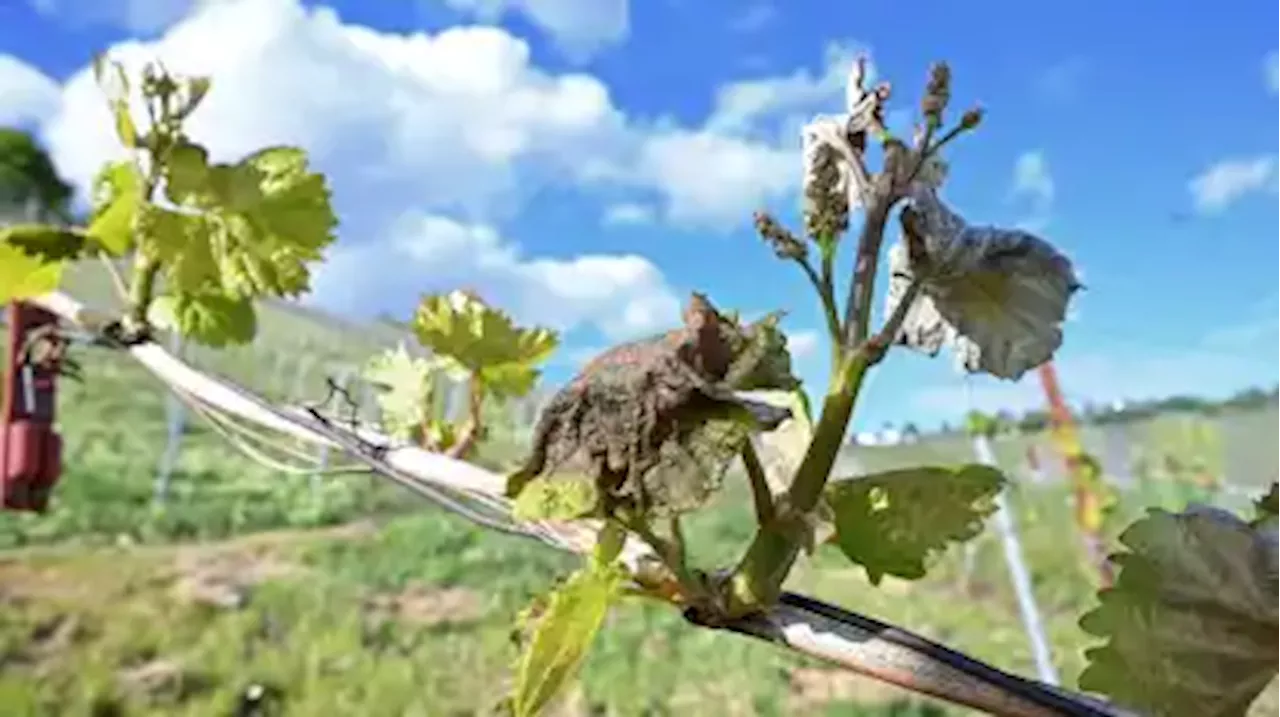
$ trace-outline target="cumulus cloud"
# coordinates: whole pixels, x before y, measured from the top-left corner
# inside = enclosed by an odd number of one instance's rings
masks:
[[[711,118],[698,126],[629,115],[615,104],[605,83],[587,73],[546,71],[532,64],[528,44],[498,27],[473,26],[406,34],[386,32],[344,21],[331,8],[305,7],[296,0],[223,0],[199,4],[153,41],[126,41],[109,48],[108,55],[136,71],[146,60],[161,59],[172,72],[209,75],[214,87],[188,125],[189,133],[224,161],[272,144],[301,145],[330,180],[341,222],[339,246],[317,285],[317,299],[331,308],[402,311],[422,290],[462,278],[528,306],[529,315],[567,327],[576,321],[617,336],[678,317],[672,293],[655,265],[630,254],[543,259],[498,236],[499,228],[515,224],[529,198],[549,184],[576,190],[582,197],[615,201],[614,218],[639,219],[647,206],[656,218],[717,231],[747,224],[752,209],[794,195],[799,183],[798,139],[767,129],[768,119],[804,110],[841,92],[834,71],[750,80],[720,95]],[[121,156],[103,98],[86,66],[59,85],[15,58],[0,57],[0,116],[33,118],[61,172],[84,192],[101,163]],[[441,236],[468,237],[479,258],[438,263],[408,251],[405,237],[417,235],[425,246],[449,245]],[[772,98],[750,100],[752,83],[781,90]],[[518,241],[522,232],[503,230]]]
[[[197,5],[210,0],[28,0],[30,5],[41,14],[57,18],[65,23],[73,25],[90,24],[105,24],[139,33],[150,33],[167,27],[181,18]]]
[[[1276,158],[1269,156],[1260,156],[1252,158],[1236,158],[1224,160],[1210,167],[1190,181],[1188,187],[1197,211],[1207,214],[1220,212],[1241,198],[1251,193],[1276,186]]]
[[[564,259],[526,256],[519,244],[503,239],[492,226],[465,223],[431,214],[412,213],[401,216],[382,241],[338,246],[316,276],[315,292],[330,304],[371,311],[384,308],[376,301],[389,294],[412,300],[417,294],[463,287],[473,288],[486,300],[511,310],[520,320],[568,330],[585,323],[593,326],[611,340],[621,340],[654,332],[679,322],[679,301],[653,262],[634,254],[586,254]],[[407,311],[412,304],[406,301],[399,312]]]
[[[1280,53],[1274,51],[1268,54],[1264,62],[1264,70],[1267,86],[1270,92],[1274,94],[1280,93]]]
[[[0,99],[0,125],[8,126],[23,125],[43,121],[58,109],[60,89],[56,83],[37,70],[10,56],[0,54]]]
[[[654,221],[653,211],[651,207],[636,203],[625,202],[611,205],[605,209],[602,220],[606,226],[630,226],[647,224]]]
[[[810,357],[821,343],[821,335],[815,330],[805,329],[788,332],[788,348],[793,359],[800,360]]]
[[[1026,228],[1033,231],[1042,229],[1049,219],[1055,198],[1056,188],[1043,152],[1037,150],[1025,152],[1017,158],[1014,169],[1010,195],[1015,200],[1028,202],[1031,214],[1020,223]]]
[[[584,61],[605,48],[623,41],[629,33],[629,0],[444,0],[452,8],[470,13],[487,22],[495,22],[508,12],[519,13],[554,39],[560,49],[573,61]]]

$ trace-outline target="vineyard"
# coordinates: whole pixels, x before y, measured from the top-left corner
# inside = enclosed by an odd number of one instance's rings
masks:
[[[817,116],[803,126],[803,234],[761,210],[753,218],[764,247],[808,279],[824,318],[832,365],[825,393],[799,380],[779,311],[750,320],[692,291],[674,328],[601,351],[559,387],[541,380],[562,336],[547,326],[526,326],[470,288],[423,295],[408,320],[363,326],[299,307],[337,227],[328,181],[295,146],[264,147],[230,163],[216,161],[185,126],[212,84],[147,63],[136,76],[102,55],[91,66],[127,158],[102,165],[85,227],[36,206],[0,232],[0,295],[9,303],[4,405],[4,515],[0,520],[0,700],[16,714],[699,714],[944,714],[963,706],[1007,717],[1227,717],[1276,709],[1276,407],[1155,416],[1144,422],[1076,427],[1053,368],[1071,298],[1082,286],[1070,258],[1027,230],[968,224],[942,196],[950,167],[941,150],[983,125],[983,109],[951,110],[951,67],[931,64],[909,142],[885,126],[890,84],[872,81],[865,54],[850,63],[843,114]],[[963,372],[1013,380],[1039,373],[1050,418],[1043,436],[1012,433],[999,418],[970,411],[964,433],[897,446],[853,446],[845,439],[865,379],[899,351],[937,357],[945,347]],[[841,241],[854,244],[847,299],[837,299]],[[9,132],[29,168],[43,161],[28,137]],[[890,274],[877,315],[877,266]],[[892,220],[899,241],[883,247]]]
[[[67,442],[67,471],[48,515],[0,515],[0,580],[4,586],[3,641],[7,664],[25,666],[0,676],[0,696],[20,714],[88,714],[116,705],[132,714],[221,714],[231,712],[253,684],[269,686],[300,715],[336,705],[367,714],[466,714],[485,710],[510,675],[509,618],[571,562],[525,541],[494,535],[366,475],[296,475],[274,472],[229,447],[208,422],[186,412],[165,498],[154,490],[166,457],[174,401],[147,372],[119,352],[88,348],[81,356],[93,384],[65,383],[59,409]],[[962,713],[730,635],[691,632],[680,617],[656,607],[618,614],[559,714],[795,714],[936,715]],[[837,557],[825,554],[791,579],[793,588],[902,624],[1005,669],[1027,674],[1035,667],[998,541],[990,527],[971,553],[952,549],[923,582],[894,581],[875,588]],[[1093,600],[1093,579],[1066,536],[1073,532],[1064,477],[1043,436],[996,441],[998,459],[1019,482],[1013,506],[1056,666],[1070,685],[1083,667],[1084,638],[1074,623]],[[368,328],[366,346],[353,345],[351,327],[324,316],[281,309],[262,312],[274,329],[251,349],[195,352],[192,362],[282,399],[321,400],[329,377],[399,337]],[[1153,423],[1123,428],[1119,440],[1100,429],[1086,430],[1085,442],[1113,463],[1112,479],[1126,484],[1120,526],[1152,504],[1176,509],[1191,498],[1239,509],[1264,484],[1277,430],[1275,409],[1220,417],[1221,465],[1215,466],[1239,492],[1210,496],[1190,485],[1157,478],[1143,485],[1115,445],[1123,439],[1131,459],[1144,449],[1175,451],[1177,438]],[[750,533],[745,488],[732,489],[689,532],[713,561],[727,558]],[[958,437],[899,446],[846,449],[846,465],[868,473],[917,463],[967,459],[970,445]],[[485,447],[485,458],[503,464],[519,454],[526,414],[517,412],[506,435]],[[298,370],[273,371],[275,355],[294,363],[319,356],[329,362],[296,389]],[[1041,445],[1045,459],[1038,480],[1025,463],[1026,444]],[[1277,706],[1274,684],[1250,714],[1267,714]],[[88,277],[69,287],[90,296],[96,289]],[[306,341],[334,352],[289,351]],[[32,668],[43,676],[37,683],[24,678]]]

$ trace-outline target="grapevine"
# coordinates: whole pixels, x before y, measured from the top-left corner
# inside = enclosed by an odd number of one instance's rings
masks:
[[[911,139],[896,138],[884,125],[890,85],[865,86],[865,60],[853,65],[843,112],[815,118],[804,128],[804,228],[797,234],[763,212],[755,216],[758,233],[779,259],[800,269],[815,291],[831,344],[833,372],[820,400],[813,402],[795,374],[776,312],[750,324],[701,293],[690,297],[679,329],[607,350],[560,390],[541,414],[527,459],[506,477],[517,520],[582,524],[597,537],[591,556],[523,618],[524,648],[506,706],[514,715],[539,715],[572,679],[611,608],[635,593],[678,606],[696,624],[753,633],[765,613],[804,602],[782,587],[801,555],[829,546],[866,571],[869,580],[922,578],[937,553],[977,535],[1006,479],[987,465],[922,466],[844,480],[831,474],[863,383],[896,346],[934,355],[949,346],[965,370],[1013,380],[1050,360],[1062,343],[1061,323],[1078,284],[1070,261],[1047,241],[1029,232],[969,225],[940,195],[948,173],[942,150],[981,125],[982,111],[970,108],[948,126],[952,74],[945,63],[931,68]],[[184,125],[212,89],[208,78],[177,76],[154,62],[133,79],[116,63],[100,57],[94,66],[127,159],[104,165],[94,183],[93,211],[85,227],[31,223],[0,229],[0,300],[34,299],[55,291],[69,263],[93,258],[125,263],[124,312],[98,329],[118,346],[142,345],[163,329],[212,347],[249,343],[257,333],[255,300],[303,296],[338,226],[326,182],[297,147],[267,147],[231,163],[215,162]],[[1218,511],[1152,512],[1122,533],[1117,578],[1081,624],[1100,639],[1081,686],[1151,715],[1239,715],[1276,673],[1276,490],[1275,485],[1248,519]],[[423,296],[409,324],[418,347],[400,346],[370,359],[364,373],[378,388],[385,432],[400,442],[466,460],[485,431],[482,406],[529,394],[559,342],[551,329],[523,326],[473,292]],[[738,474],[729,468],[740,461],[755,505],[756,533],[736,564],[710,573],[698,571],[681,524]],[[847,298],[838,302],[839,261],[853,211],[861,211]],[[443,415],[436,391],[444,379],[464,381],[468,400],[462,418]],[[884,260],[890,273],[881,326],[871,322],[877,269]],[[630,540],[645,544],[655,559],[641,563],[623,559]],[[1073,714],[1112,714],[1081,698]],[[135,79],[145,118],[130,112]],[[886,250],[882,245],[892,224],[901,239]],[[868,149],[879,148],[880,168],[869,167]]]

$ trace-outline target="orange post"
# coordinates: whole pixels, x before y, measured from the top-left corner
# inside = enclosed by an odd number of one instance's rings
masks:
[[[1080,533],[1086,552],[1097,571],[1103,587],[1111,585],[1114,573],[1107,558],[1102,528],[1103,514],[1103,498],[1099,483],[1101,479],[1100,466],[1085,454],[1073,417],[1062,395],[1055,368],[1050,361],[1040,367],[1038,371],[1048,404],[1051,435],[1064,462],[1072,487],[1075,522]]]

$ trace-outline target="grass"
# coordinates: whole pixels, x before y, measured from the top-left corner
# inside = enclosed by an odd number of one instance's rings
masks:
[[[0,700],[6,715],[485,715],[506,689],[516,651],[511,641],[512,617],[573,564],[573,560],[529,541],[488,533],[366,477],[324,478],[282,475],[247,460],[201,423],[188,426],[165,508],[152,507],[152,484],[165,440],[165,398],[146,374],[124,356],[84,349],[87,385],[62,382],[60,408],[66,470],[47,516],[0,515],[0,655]],[[934,715],[962,713],[735,636],[695,629],[661,606],[635,604],[616,609],[560,715]],[[1034,674],[997,538],[990,533],[977,540],[970,574],[958,548],[943,556],[926,579],[913,583],[888,580],[876,589],[837,555],[822,551],[798,571],[791,587],[925,634],[1010,671]],[[1093,583],[1077,549],[1063,488],[1024,484],[1013,497],[1034,586],[1064,682],[1073,684],[1083,665],[1084,638],[1075,621],[1092,603]],[[303,311],[264,310],[262,339],[254,352],[201,353],[194,360],[278,398],[324,394],[319,369],[296,388],[297,370],[264,370],[264,355],[293,356],[304,346],[317,367],[353,363],[394,338],[381,330],[362,332]],[[691,523],[691,542],[704,566],[724,564],[750,539],[752,521],[744,488],[734,481],[716,508]],[[1224,451],[1226,463],[1243,467],[1231,480],[1261,485],[1274,469],[1275,410],[1227,418],[1247,453]],[[860,450],[855,459],[866,470],[969,457],[967,445],[939,443]],[[1177,507],[1189,497],[1147,486],[1126,496],[1119,511],[1130,518],[1151,502]],[[485,450],[494,460],[511,456],[518,431],[505,429]],[[1017,466],[1027,438],[1004,441],[997,447],[1003,463]],[[1275,684],[1255,706],[1257,714],[1276,711]],[[265,695],[253,710],[243,700],[254,685]]]

